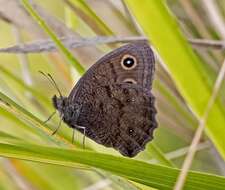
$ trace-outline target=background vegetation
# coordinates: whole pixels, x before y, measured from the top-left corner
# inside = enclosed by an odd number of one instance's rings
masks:
[[[32,1],[0,0],[0,113],[0,182],[0,189],[84,189],[89,190],[96,189],[173,189],[189,147],[200,121],[204,120],[205,133],[202,135],[197,147],[197,151],[191,166],[191,171],[185,179],[184,189],[225,189],[225,139],[225,83],[215,79],[223,78],[223,72],[225,41],[225,0],[166,0],[114,0],[60,0]],[[57,93],[50,84],[38,71],[44,71],[52,74],[62,92],[66,96],[83,73],[103,55],[127,42],[144,38],[148,38],[158,57],[153,93],[156,96],[158,129],[156,129],[153,142],[148,144],[147,149],[133,159],[123,158],[115,151],[99,145],[86,138],[86,149],[82,150],[82,135],[76,133],[75,143],[71,144],[72,132],[64,123],[55,136],[50,136],[60,120],[56,115],[47,125],[43,123],[54,110],[50,98]],[[215,101],[208,107],[212,94],[217,95]]]

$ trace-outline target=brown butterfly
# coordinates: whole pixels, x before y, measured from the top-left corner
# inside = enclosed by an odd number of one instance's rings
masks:
[[[133,157],[145,148],[146,143],[153,139],[153,130],[158,126],[155,118],[156,112],[154,104],[155,99],[151,92],[153,77],[155,69],[155,62],[154,55],[150,47],[146,41],[140,41],[126,45],[111,52],[103,57],[90,68],[77,83],[71,92],[68,97],[63,97],[60,92],[60,97],[56,97],[56,95],[52,98],[54,106],[58,111],[62,120],[70,127],[79,131],[94,141],[107,147],[112,147],[120,152],[123,156]]]

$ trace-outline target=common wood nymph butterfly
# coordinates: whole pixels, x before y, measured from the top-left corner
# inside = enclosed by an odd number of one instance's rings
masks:
[[[146,41],[140,41],[126,45],[111,52],[103,57],[98,61],[85,73],[72,90],[68,97],[56,97],[56,95],[52,98],[54,107],[57,109],[63,121],[70,127],[76,129],[94,141],[107,147],[112,147],[120,152],[123,156],[133,157],[145,148],[146,143],[153,139],[153,130],[158,126],[155,118],[156,112],[154,105],[155,99],[151,92],[153,78],[155,67],[155,62],[154,55],[150,47]]]

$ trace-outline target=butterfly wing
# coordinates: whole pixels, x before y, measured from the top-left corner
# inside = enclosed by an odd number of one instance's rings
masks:
[[[124,46],[113,51],[103,57],[92,66],[88,70],[82,77],[75,86],[69,95],[69,99],[71,100],[79,98],[81,89],[86,88],[89,90],[95,89],[97,86],[101,86],[114,84],[118,84],[128,82],[136,84],[144,88],[151,90],[152,84],[155,68],[155,62],[154,55],[152,50],[146,41],[140,41],[138,42],[132,43]],[[127,68],[123,63],[124,60],[129,57],[135,60],[135,67]]]
[[[122,154],[126,156],[133,157],[140,151],[144,149],[146,143],[152,139],[153,131],[157,124],[155,120],[155,115],[156,111],[154,105],[154,97],[150,92],[152,84],[152,80],[154,71],[154,57],[152,51],[146,42],[139,42],[137,43],[129,44],[110,53],[101,59],[88,70],[86,74],[82,77],[69,96],[68,101],[70,105],[80,105],[79,116],[75,120],[71,119],[69,125],[74,128],[79,125],[85,127],[86,136],[90,138],[98,143],[108,147],[112,147],[118,150]],[[127,58],[135,58],[135,67],[127,69],[124,66],[122,61]],[[126,62],[130,64],[130,59]]]
[[[144,149],[146,143],[153,138],[153,131],[157,125],[155,118],[156,111],[154,105],[154,97],[147,89],[141,88],[135,84],[114,84],[100,87],[96,89],[94,94],[89,94],[89,98],[86,102],[82,104],[78,119],[73,123],[70,124],[76,128],[76,125],[83,126],[86,128],[86,136],[90,138],[98,143],[108,147],[112,147],[118,150],[122,154],[126,156],[133,157],[139,152]]]

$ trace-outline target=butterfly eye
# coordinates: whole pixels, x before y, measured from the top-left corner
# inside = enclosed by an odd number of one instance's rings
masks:
[[[124,55],[121,61],[121,66],[126,70],[130,70],[136,67],[137,63],[137,61],[135,57],[131,55]]]

